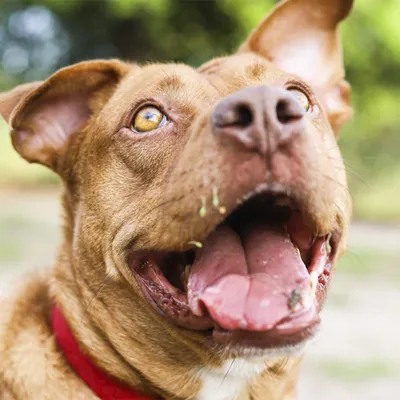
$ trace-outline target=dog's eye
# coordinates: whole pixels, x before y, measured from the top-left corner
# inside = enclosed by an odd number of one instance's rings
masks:
[[[288,90],[297,98],[302,105],[304,107],[305,111],[309,111],[311,107],[311,104],[309,98],[305,93],[298,89],[294,88],[289,88]]]
[[[137,112],[133,120],[132,125],[132,129],[137,132],[146,132],[154,130],[164,125],[167,121],[166,115],[161,111],[157,108],[152,106],[145,106]]]

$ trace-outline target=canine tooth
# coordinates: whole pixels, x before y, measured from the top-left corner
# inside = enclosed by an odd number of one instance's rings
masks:
[[[196,241],[192,241],[188,242],[188,244],[196,246],[198,248],[202,248],[203,246],[204,245],[200,242]]]
[[[189,278],[191,267],[191,265],[189,264],[184,266],[186,267],[185,268],[183,274],[183,282],[185,287],[187,286]]]
[[[310,290],[309,294],[312,300],[315,297],[317,288],[318,280],[318,274],[316,271],[312,271],[310,275]]]
[[[223,215],[226,213],[226,208],[222,206],[220,207],[219,208],[219,212],[222,216]]]
[[[204,218],[206,215],[206,200],[205,196],[203,196],[201,197],[202,205],[200,209],[199,212],[200,217]]]
[[[295,247],[296,251],[301,258],[301,253],[299,248],[297,247]]]
[[[328,255],[332,252],[332,248],[330,242],[331,236],[333,235],[329,234],[326,241],[326,250]]]
[[[330,252],[331,254],[332,248],[329,242],[326,242],[326,251],[329,256]]]

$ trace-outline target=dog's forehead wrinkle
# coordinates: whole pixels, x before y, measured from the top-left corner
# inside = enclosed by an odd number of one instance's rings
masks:
[[[237,54],[227,57],[220,61],[205,68],[200,70],[208,79],[212,85],[222,96],[226,96],[247,87],[264,85],[269,86],[283,86],[288,82],[298,82],[307,87],[309,86],[298,76],[288,73],[278,68],[268,60],[254,53],[250,53]]]
[[[151,98],[152,96],[159,100],[161,104],[167,111],[171,108],[179,114],[183,114],[192,120],[198,114],[214,104],[218,97],[209,81],[196,70],[189,66],[181,64],[157,64],[143,67],[139,73],[131,75],[127,81],[125,86],[120,87],[121,97],[125,98],[130,97],[132,102],[136,104]]]

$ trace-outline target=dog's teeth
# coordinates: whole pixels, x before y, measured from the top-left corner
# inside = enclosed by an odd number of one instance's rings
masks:
[[[301,258],[301,253],[299,248],[297,247],[295,247],[296,251]]]
[[[332,234],[329,234],[326,241],[326,251],[328,255],[332,252],[332,248],[330,243],[331,235]]]
[[[332,252],[332,248],[329,242],[326,242],[326,251],[328,255]]]
[[[314,299],[316,293],[318,281],[318,273],[317,271],[313,271],[310,275],[310,291],[309,293],[311,298]]]
[[[219,213],[222,215],[226,214],[226,208],[222,206],[220,207],[219,208]]]
[[[191,267],[191,265],[189,264],[184,266],[186,267],[185,268],[182,275],[183,284],[185,289],[187,288],[187,286],[189,278]]]

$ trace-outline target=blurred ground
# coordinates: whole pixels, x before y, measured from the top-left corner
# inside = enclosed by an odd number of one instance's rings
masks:
[[[384,398],[393,398],[393,393],[400,393],[400,325],[398,309],[400,302],[399,284],[400,280],[400,227],[356,223],[352,228],[350,239],[350,250],[341,262],[331,289],[329,299],[323,315],[323,327],[317,340],[309,347],[304,364],[300,388],[300,400],[378,400]],[[44,189],[39,191],[0,190],[0,294],[12,289],[12,280],[30,269],[51,266],[60,237],[58,196],[56,192]]]

